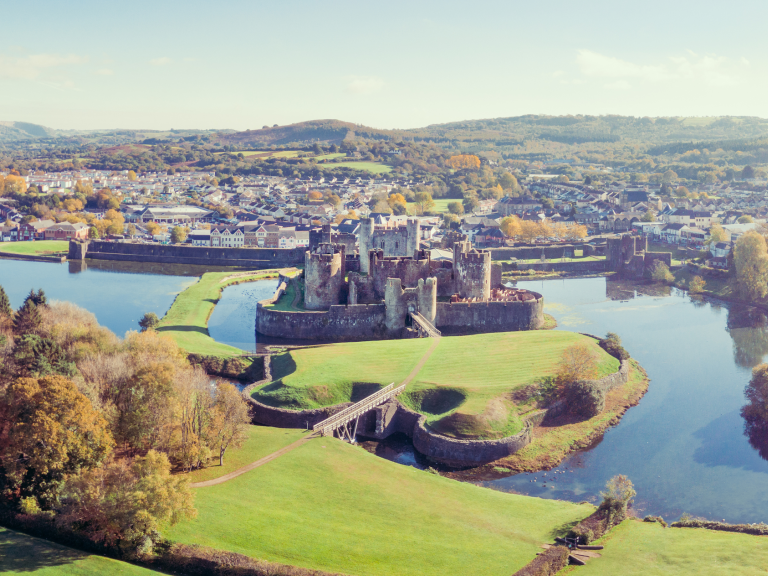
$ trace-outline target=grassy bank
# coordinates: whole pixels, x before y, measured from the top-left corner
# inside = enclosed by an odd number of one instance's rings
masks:
[[[0,527],[0,573],[11,576],[33,574],[37,576],[96,576],[103,575],[126,576],[145,576],[156,575],[160,573],[126,563],[76,550]]]
[[[41,240],[38,241],[0,242],[0,252],[14,254],[39,255],[67,254],[69,247],[69,242],[56,240]]]
[[[214,547],[272,561],[359,576],[388,575],[509,575],[532,560],[542,545],[594,510],[591,506],[507,494],[462,483],[390,462],[332,438],[317,438],[263,466],[223,484],[197,489],[198,518],[163,532],[172,540]]]
[[[600,541],[605,547],[600,558],[590,560],[585,567],[569,567],[561,573],[585,576],[644,576],[652,574],[663,574],[667,576],[749,576],[766,573],[768,562],[768,540],[764,537],[702,529],[676,528],[664,528],[658,523],[646,523],[636,520],[626,520]]]
[[[513,399],[514,391],[554,374],[565,349],[576,344],[585,344],[599,360],[600,376],[616,372],[619,362],[600,349],[595,340],[576,333],[561,331],[522,331],[441,338],[438,346],[400,398],[404,404],[426,415],[432,428],[448,436],[490,438],[508,436],[521,430],[523,425],[520,414],[531,409],[532,396],[522,403]],[[431,344],[430,339],[345,343],[293,350],[277,356],[273,361],[273,382],[254,391],[254,397],[265,404],[295,409],[315,408],[353,400],[356,393],[365,395],[377,386],[400,382],[406,377]]]
[[[265,270],[249,273],[216,272],[204,274],[199,281],[185,290],[177,296],[173,304],[158,326],[158,331],[171,336],[181,348],[190,353],[223,357],[231,357],[244,353],[240,349],[216,342],[209,335],[207,327],[209,318],[225,287],[239,283],[277,277],[278,270]]]

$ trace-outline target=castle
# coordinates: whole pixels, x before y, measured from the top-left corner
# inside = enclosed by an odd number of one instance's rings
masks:
[[[418,219],[410,219],[403,225],[376,226],[372,219],[362,220],[357,254],[349,254],[349,242],[333,242],[330,227],[326,225],[305,254],[303,291],[304,311],[277,310],[269,304],[276,299],[259,303],[257,318],[257,332],[268,336],[307,339],[348,340],[421,336],[439,331],[453,333],[506,331],[536,329],[543,323],[543,298],[538,294],[525,290],[508,289],[501,286],[501,266],[492,263],[490,250],[474,250],[464,236],[454,242],[452,261],[432,261],[428,250],[420,250],[420,225]]]

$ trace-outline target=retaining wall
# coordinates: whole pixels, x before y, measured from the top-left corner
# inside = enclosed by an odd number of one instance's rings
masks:
[[[504,271],[517,270],[528,270],[578,272],[605,272],[607,269],[607,260],[600,260],[598,261],[553,262],[519,263],[503,264]]]
[[[67,256],[51,256],[27,254],[20,254],[5,252],[0,252],[0,259],[9,259],[30,261],[47,262],[62,263],[67,261]]]
[[[73,260],[87,258],[101,260],[152,262],[179,264],[210,265],[244,267],[259,269],[300,265],[304,263],[305,248],[285,249],[250,248],[222,248],[132,243],[97,241],[80,242],[70,241],[69,258]]]
[[[333,305],[326,311],[283,311],[265,307],[263,301],[257,304],[256,332],[270,337],[315,340],[335,340],[342,341],[380,339],[390,337],[385,324],[385,304]]]
[[[512,302],[499,302],[495,301],[466,303],[437,302],[435,326],[443,332],[492,332],[526,330],[538,329],[544,323],[543,302],[543,297],[535,292],[536,300]]]
[[[592,255],[595,251],[595,247],[587,243],[576,243],[574,244],[559,244],[545,245],[519,246],[508,248],[499,248],[491,249],[492,260],[496,261],[501,260],[519,259],[523,260],[534,259],[539,259],[543,252],[546,258],[562,258],[565,251],[572,256],[574,250],[583,250],[585,255]]]

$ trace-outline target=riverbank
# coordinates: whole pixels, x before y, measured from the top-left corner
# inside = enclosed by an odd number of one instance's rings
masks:
[[[243,350],[216,341],[208,334],[208,321],[224,288],[245,282],[249,282],[278,277],[280,270],[265,270],[259,271],[233,273],[229,272],[214,272],[203,274],[199,281],[179,294],[168,311],[158,324],[157,331],[171,336],[182,349],[191,354],[229,358],[244,355]]]

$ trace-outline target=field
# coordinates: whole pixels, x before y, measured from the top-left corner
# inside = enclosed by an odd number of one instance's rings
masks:
[[[354,160],[349,162],[343,162],[322,164],[326,169],[343,167],[350,168],[362,171],[367,171],[376,174],[388,173],[392,171],[392,167],[380,163],[365,161],[355,162]]]
[[[172,306],[160,322],[157,330],[171,336],[181,348],[191,353],[223,357],[230,357],[242,354],[240,349],[216,342],[209,335],[207,327],[209,318],[225,287],[234,284],[278,276],[276,271],[272,269],[239,275],[228,272],[213,272],[204,274],[199,281],[177,296]]]
[[[432,212],[439,213],[443,213],[448,212],[448,204],[452,202],[457,202],[461,203],[461,199],[434,199],[435,206]],[[416,207],[416,202],[408,202],[406,205],[409,213],[415,213]]]
[[[237,449],[230,449],[225,453],[224,466],[219,466],[218,455],[210,460],[208,467],[185,474],[192,483],[214,479],[229,473],[258,460],[284,447],[301,438],[306,432],[301,430],[252,426],[248,430],[248,438],[242,447]]]
[[[276,562],[361,576],[386,575],[509,575],[533,559],[540,546],[592,511],[594,507],[503,493],[452,480],[391,462],[332,438],[316,438],[258,468],[225,483],[196,490],[197,518],[164,531],[165,536],[175,541],[213,547]]]
[[[160,573],[112,559],[79,551],[0,527],[0,573],[7,576],[33,574],[37,576],[96,576],[103,575],[126,576],[148,576]]]
[[[601,558],[590,560],[586,566],[567,569],[562,573],[583,576],[635,576],[657,574],[668,576],[749,576],[766,573],[768,565],[768,538],[742,534],[687,528],[663,528],[660,524],[626,520],[600,541],[605,545]]]
[[[64,240],[40,240],[37,241],[0,242],[0,252],[16,254],[33,255],[64,254],[68,252],[69,246],[69,242]]]
[[[402,402],[427,416],[429,425],[441,433],[452,436],[488,438],[508,436],[520,430],[523,425],[518,415],[531,406],[519,406],[510,398],[510,392],[554,373],[564,350],[574,344],[587,344],[599,360],[601,375],[617,372],[619,362],[599,348],[594,340],[576,333],[561,331],[522,331],[441,338],[438,346],[401,397]],[[371,384],[385,385],[391,382],[399,383],[407,376],[432,343],[430,339],[343,343],[288,351],[273,359],[273,382],[255,391],[253,397],[266,404],[295,409],[305,409],[336,404],[370,393]]]
[[[294,150],[280,150],[276,151],[266,150],[256,150],[252,151],[221,152],[214,153],[215,155],[228,154],[243,154],[244,157],[248,157],[257,156],[261,159],[280,158],[293,158],[297,157],[299,152]]]

